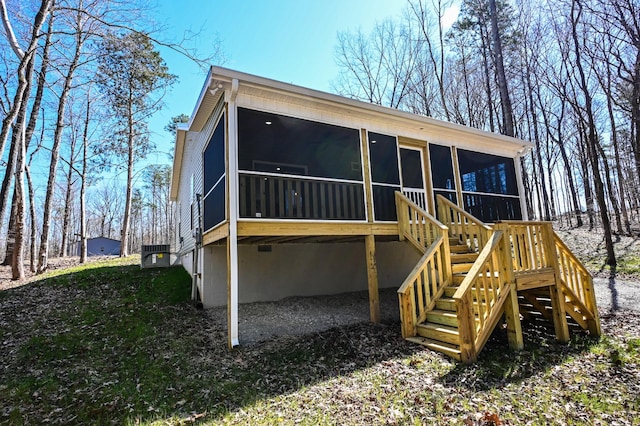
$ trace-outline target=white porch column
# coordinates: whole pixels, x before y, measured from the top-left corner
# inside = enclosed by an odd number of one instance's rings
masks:
[[[239,83],[237,79],[233,79],[228,101],[228,208],[229,234],[227,240],[227,310],[228,344],[230,348],[239,345],[238,320],[238,255],[237,232],[238,208],[238,189],[237,136],[237,112],[236,99],[239,87]]]

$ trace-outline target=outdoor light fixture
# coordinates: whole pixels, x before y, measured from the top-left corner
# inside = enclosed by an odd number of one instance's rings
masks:
[[[273,123],[270,121],[266,121],[265,123],[266,125],[270,125]]]

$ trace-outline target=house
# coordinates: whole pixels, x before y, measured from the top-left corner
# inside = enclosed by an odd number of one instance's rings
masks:
[[[120,255],[121,241],[104,237],[97,237],[93,238],[87,238],[87,256],[115,255],[116,256]],[[80,255],[81,249],[81,242],[77,242],[76,251],[77,255]]]
[[[284,297],[340,293],[369,289],[371,321],[379,320],[378,288],[398,287],[403,336],[465,361],[473,361],[500,319],[505,316],[513,348],[522,347],[520,314],[553,322],[558,339],[568,339],[567,316],[594,332],[600,333],[589,274],[566,249],[560,256],[559,243],[548,223],[527,221],[519,158],[532,146],[528,142],[222,68],[212,66],[189,122],[177,131],[171,192],[177,213],[176,245],[182,265],[193,275],[194,295],[205,307],[227,305],[229,346],[238,345],[238,303],[278,300]],[[569,294],[573,285],[581,295]]]

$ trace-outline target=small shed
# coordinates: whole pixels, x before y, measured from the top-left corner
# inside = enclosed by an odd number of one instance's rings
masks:
[[[113,239],[104,237],[96,237],[87,239],[87,256],[91,256],[112,255],[116,256],[120,255],[120,251],[121,241]],[[80,255],[81,249],[81,242],[77,242],[77,255]]]

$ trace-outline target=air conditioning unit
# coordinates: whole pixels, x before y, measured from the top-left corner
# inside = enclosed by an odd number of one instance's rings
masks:
[[[171,253],[169,244],[158,244],[154,245],[142,245],[141,252],[141,267],[146,268],[169,267],[171,264],[170,257]]]

